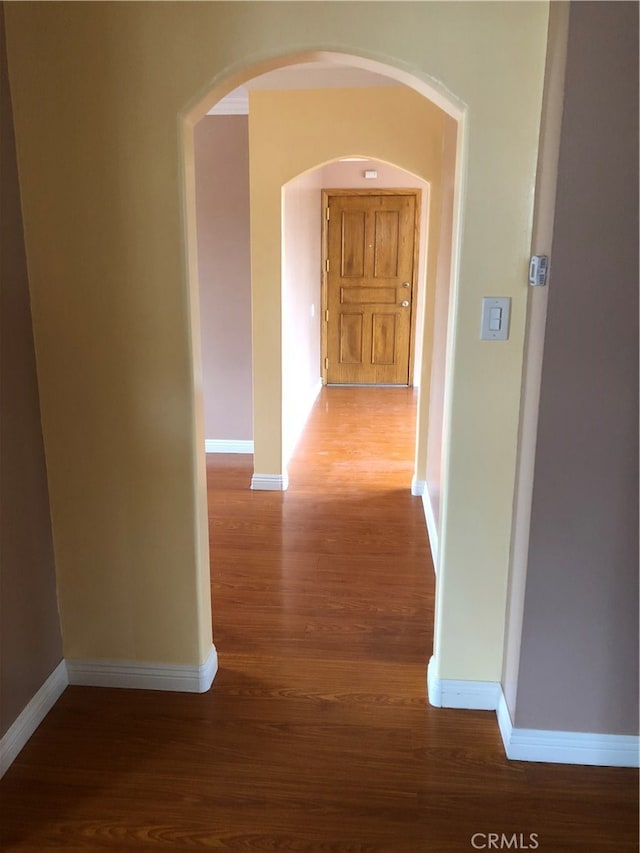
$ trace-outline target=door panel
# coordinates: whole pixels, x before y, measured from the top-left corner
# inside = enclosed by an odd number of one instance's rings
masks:
[[[379,365],[394,365],[396,356],[396,329],[397,315],[388,313],[384,314],[374,313],[372,317],[372,344],[371,363]]]
[[[374,278],[389,278],[398,276],[398,251],[400,222],[397,211],[375,211]]]
[[[361,365],[363,361],[363,337],[364,317],[362,313],[348,313],[344,312],[340,314],[340,361],[342,364],[355,365]]]
[[[327,302],[328,316],[326,320],[327,382],[331,384],[408,384],[416,229],[416,194],[365,194],[328,195],[329,219],[327,226]]]
[[[355,277],[362,278],[365,274],[364,262],[365,258],[365,213],[361,211],[344,211],[342,215],[341,252],[341,274],[343,278]]]
[[[373,288],[365,287],[349,288],[341,287],[341,304],[353,304],[374,303],[395,304],[396,300],[396,292],[395,288],[385,288],[387,287]]]

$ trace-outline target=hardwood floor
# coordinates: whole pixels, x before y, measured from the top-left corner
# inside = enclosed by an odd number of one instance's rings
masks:
[[[214,627],[221,667],[211,692],[201,695],[69,687],[0,783],[0,846],[3,851],[149,850],[317,851],[321,853],[408,853],[470,851],[473,833],[522,834],[520,849],[534,849],[533,832],[540,851],[637,851],[637,773],[631,770],[507,762],[494,713],[433,709],[426,701],[425,674],[432,641],[434,580],[420,501],[409,494],[415,405],[411,390],[331,388],[322,393],[291,466],[289,492],[250,492],[251,457],[211,455],[208,460]]]

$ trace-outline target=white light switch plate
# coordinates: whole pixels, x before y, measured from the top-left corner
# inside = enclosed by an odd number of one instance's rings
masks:
[[[499,341],[508,339],[509,329],[510,309],[511,297],[483,297],[482,302],[481,335],[481,340]]]

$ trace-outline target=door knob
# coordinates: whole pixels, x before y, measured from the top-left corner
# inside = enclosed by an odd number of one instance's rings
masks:
[[[403,308],[404,307],[408,307],[410,304],[408,300],[403,300],[401,304]]]
[[[402,287],[405,288],[410,288],[411,286],[410,282],[409,281],[405,281],[402,283]]]

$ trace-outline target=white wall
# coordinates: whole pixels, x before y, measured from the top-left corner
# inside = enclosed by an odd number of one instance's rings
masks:
[[[321,301],[321,200],[322,170],[313,170],[288,183],[283,189],[282,333],[283,337],[283,459],[286,464],[304,427],[308,413],[319,390],[321,381],[320,347]]]

